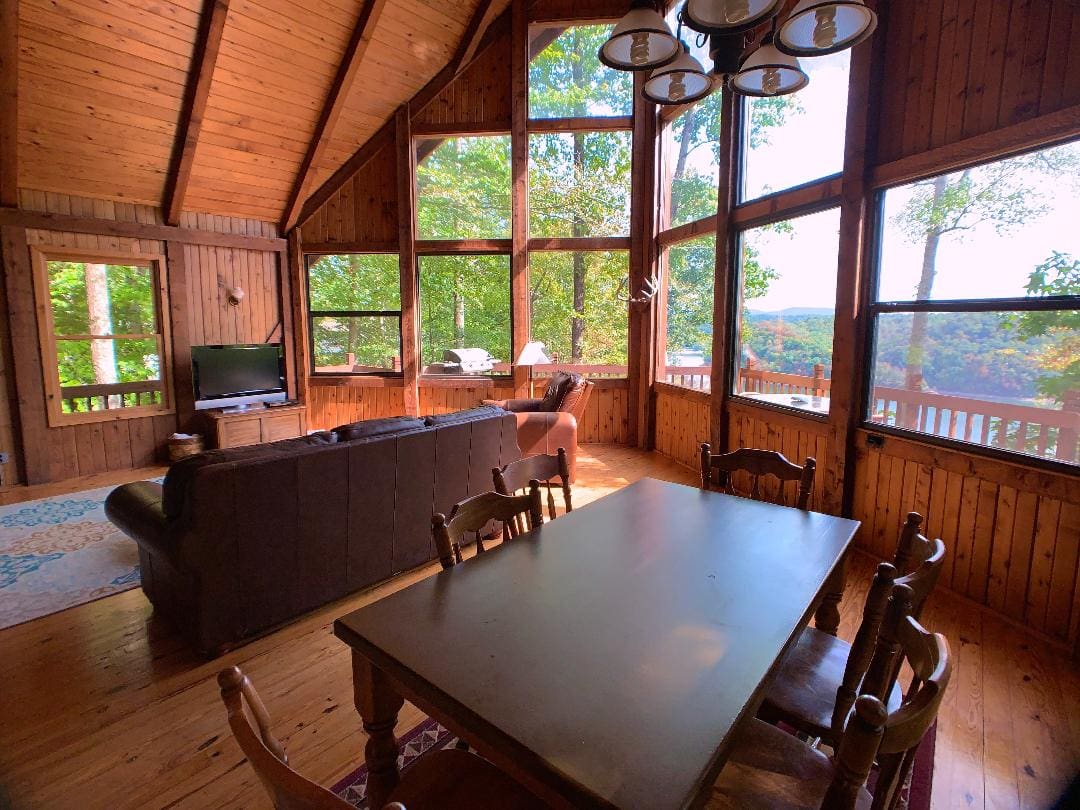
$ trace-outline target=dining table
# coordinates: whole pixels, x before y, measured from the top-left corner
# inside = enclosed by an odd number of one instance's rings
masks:
[[[337,619],[333,633],[352,649],[355,704],[367,735],[365,750],[371,808],[380,807],[399,779],[395,725],[404,700],[410,701],[553,807],[671,809],[702,806],[724,763],[742,722],[756,713],[775,670],[825,599],[838,600],[835,583],[859,522],[646,478]]]

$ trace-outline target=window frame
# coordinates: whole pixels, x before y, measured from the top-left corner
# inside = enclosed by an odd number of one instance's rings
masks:
[[[46,400],[47,425],[52,428],[172,414],[176,412],[174,389],[172,348],[166,268],[166,257],[162,253],[110,251],[44,246],[31,246],[34,296],[38,311],[38,340],[42,361],[42,371]],[[74,336],[57,336],[55,329],[48,264],[53,261],[147,267],[151,270],[155,325],[158,330],[153,333]],[[140,405],[83,412],[63,413],[63,389],[60,384],[58,341],[62,340],[128,339],[155,340],[160,361],[159,373],[161,403],[156,405]]]
[[[890,190],[969,168],[988,164],[1069,142],[1074,138],[993,156],[990,160],[972,161],[961,166],[948,166],[874,186],[868,221],[868,275],[863,298],[866,327],[862,358],[862,374],[858,422],[859,428],[874,436],[887,436],[1049,471],[1075,475],[1080,469],[1080,464],[1005,448],[937,435],[909,428],[875,422],[870,419],[874,397],[874,363],[877,351],[879,317],[883,315],[920,312],[934,313],[1041,312],[1080,310],[1080,296],[1020,297],[878,301],[881,280],[886,194]]]
[[[842,215],[841,201],[829,195],[810,204],[798,204],[785,208],[781,208],[766,218],[758,217],[748,217],[739,222],[732,236],[731,273],[732,285],[725,305],[727,318],[728,360],[730,367],[729,379],[724,383],[726,396],[737,404],[777,411],[782,413],[794,415],[824,424],[829,421],[832,410],[817,412],[782,403],[759,400],[738,391],[738,387],[742,346],[740,341],[741,325],[743,239],[747,231],[786,221],[793,220],[835,209]],[[778,195],[784,197],[817,187],[828,190],[836,178],[830,175],[806,185],[786,190]],[[836,352],[836,326],[835,313],[831,343],[833,360]],[[762,197],[741,206],[746,209],[759,208]],[[839,287],[839,265],[840,253],[838,240],[836,279]]]
[[[315,364],[315,337],[314,318],[321,317],[397,317],[398,327],[398,355],[404,366],[404,348],[402,330],[402,308],[395,310],[314,310],[311,306],[311,279],[310,270],[313,262],[324,256],[347,255],[385,255],[398,256],[398,251],[386,251],[366,250],[364,251],[347,251],[331,253],[305,251],[303,255],[304,264],[308,341],[307,348],[310,360],[308,372],[311,376],[318,377],[394,378],[402,378],[404,372],[389,369],[376,371],[320,371]]]

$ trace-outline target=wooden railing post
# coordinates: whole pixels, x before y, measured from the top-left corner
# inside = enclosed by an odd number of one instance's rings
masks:
[[[1057,459],[1073,462],[1077,460],[1078,432],[1076,427],[1062,427],[1058,433],[1055,455]],[[1080,389],[1074,389],[1065,393],[1062,411],[1067,414],[1071,413],[1080,414]]]
[[[813,370],[813,383],[812,396],[817,397],[823,397],[825,392],[824,385],[824,364],[819,363],[814,365]]]

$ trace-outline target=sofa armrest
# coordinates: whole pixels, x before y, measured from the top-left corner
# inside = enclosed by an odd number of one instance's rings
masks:
[[[120,486],[109,494],[105,503],[105,515],[123,532],[149,551],[163,555],[175,562],[176,555],[170,539],[169,522],[163,507],[163,489],[160,483],[141,481]]]

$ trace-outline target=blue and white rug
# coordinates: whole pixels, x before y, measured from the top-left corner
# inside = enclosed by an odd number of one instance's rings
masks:
[[[96,489],[0,507],[0,629],[8,627],[135,587],[140,583],[136,542],[123,535],[104,515],[104,501],[113,487]]]

